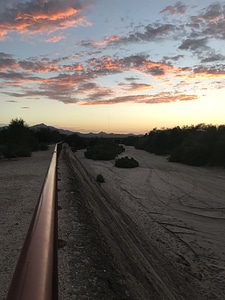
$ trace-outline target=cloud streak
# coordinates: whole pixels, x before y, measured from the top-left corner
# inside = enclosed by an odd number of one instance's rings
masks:
[[[178,2],[174,5],[170,5],[164,8],[161,12],[162,13],[164,13],[172,15],[178,15],[183,16],[185,13],[188,7],[184,4],[179,1],[180,2]]]
[[[160,92],[160,93],[153,95],[136,95],[132,96],[132,95],[129,96],[115,97],[108,100],[94,100],[96,101],[91,100],[83,102],[82,105],[98,105],[126,103],[130,102],[133,103],[151,104],[168,103],[178,101],[185,101],[196,100],[198,97],[196,95],[192,95],[184,94],[177,92]]]

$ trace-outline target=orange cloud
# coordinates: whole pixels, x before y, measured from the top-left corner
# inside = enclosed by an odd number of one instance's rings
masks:
[[[100,42],[95,41],[91,42],[91,45],[94,46],[104,46],[112,42],[115,42],[120,40],[120,37],[115,35],[111,36],[110,36],[104,39],[104,41]]]
[[[45,20],[44,19],[53,21],[70,17],[78,13],[78,10],[75,9],[71,7],[66,7],[68,8],[65,8],[61,11],[54,10],[50,11],[51,10],[45,11],[35,11],[31,14],[33,15],[22,14],[18,13],[18,17],[15,19],[16,21],[20,19],[22,20],[31,19],[34,21],[43,20]]]
[[[45,97],[65,103],[78,103],[82,105],[97,105],[123,103],[129,102],[142,103],[157,103],[195,100],[198,96],[187,93],[197,85],[197,78],[203,79],[198,81],[199,89],[206,85],[200,86],[204,78],[224,78],[223,64],[208,68],[204,67],[188,68],[177,68],[173,65],[149,60],[148,56],[140,55],[128,56],[120,59],[106,56],[99,59],[93,58],[83,63],[63,64],[61,63],[69,60],[69,56],[62,57],[51,61],[47,58],[38,59],[34,58],[27,60],[17,61],[11,56],[4,53],[0,53],[0,65],[3,71],[0,74],[0,79],[3,79],[2,84],[2,88],[9,87],[21,88],[21,93],[17,93],[5,91],[9,96],[16,97]],[[135,76],[131,77],[125,77],[125,83],[116,83],[110,88],[102,86],[97,84],[102,78],[119,73],[125,73],[131,70],[135,72]],[[140,81],[136,82],[138,79],[138,73],[142,73],[146,76],[151,76],[154,83],[158,78],[157,90],[152,90],[155,86]],[[43,79],[34,75],[38,73],[53,73],[57,74],[54,76],[49,74],[49,76],[43,75]],[[169,87],[169,92],[158,93],[158,88],[161,88],[162,83],[164,92]],[[78,61],[78,57],[74,57],[74,61]],[[181,92],[185,85],[186,91]],[[24,88],[25,83],[27,85],[25,90]],[[12,70],[17,67],[17,71]],[[141,94],[145,91],[145,95]]]
[[[223,64],[222,66],[220,66],[212,68],[213,67],[209,68],[210,69],[204,67],[200,67],[196,69],[194,69],[194,72],[191,77],[198,78],[209,78],[213,79],[220,78],[224,79],[225,77],[225,72]]]
[[[84,16],[81,15],[81,12],[85,9],[88,4],[88,2],[82,6],[76,1],[67,0],[63,1],[55,0],[57,1],[41,2],[37,3],[31,2],[27,2],[23,4],[18,4],[15,8],[6,10],[0,17],[0,39],[4,39],[8,32],[16,31],[20,33],[27,32],[32,32],[54,31],[58,29],[64,29],[68,27],[82,25],[90,25],[86,20]]]
[[[102,58],[102,67],[107,70],[115,70],[121,67],[121,65],[118,61],[114,61],[108,56],[106,56]]]
[[[120,72],[123,68],[123,66],[121,62],[117,60],[113,60],[108,56],[104,56],[99,60],[95,59],[91,59],[88,64],[88,68],[96,72],[100,72],[105,73],[115,71]]]
[[[52,62],[45,62],[36,60],[32,61],[26,61],[24,60],[19,62],[21,68],[22,68],[28,72],[32,72],[45,73],[51,72],[55,73],[56,72],[60,72],[61,69],[60,68],[56,63]]]
[[[82,64],[78,63],[78,64],[69,65],[65,65],[63,66],[63,70],[68,71],[73,71],[71,72],[76,71],[83,71],[83,67]]]

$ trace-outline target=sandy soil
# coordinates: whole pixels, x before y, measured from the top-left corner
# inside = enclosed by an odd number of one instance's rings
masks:
[[[132,300],[126,294],[123,279],[117,271],[115,267],[107,245],[104,242],[104,237],[99,229],[96,222],[95,217],[89,209],[86,195],[83,188],[87,189],[86,181],[83,187],[83,181],[73,170],[67,160],[63,147],[60,154],[58,164],[58,203],[61,208],[58,212],[58,235],[61,246],[58,250],[58,270],[59,292],[59,300],[87,299],[96,300]]]
[[[114,167],[114,162],[93,161],[85,159],[83,151],[79,151],[74,155],[79,159],[71,159],[83,196],[88,202],[90,206],[90,210],[100,226],[115,259],[115,266],[121,267],[121,272],[129,290],[134,292],[132,299],[156,300],[160,299],[199,300],[225,299],[225,237],[224,233],[225,225],[225,171],[217,169],[197,168],[168,162],[166,158],[153,155],[143,151],[136,150],[132,147],[126,147],[126,152],[122,154],[134,157],[140,164],[140,168],[130,169],[119,169]],[[22,158],[10,161],[0,160],[0,188],[1,192],[0,201],[0,236],[1,240],[0,249],[0,299],[4,299],[23,243],[25,238],[36,203],[50,162],[52,152],[50,148],[49,152],[37,152],[30,158]],[[64,206],[59,215],[65,214],[60,226],[66,226],[65,233],[74,223],[69,216],[73,217],[70,202],[67,210]],[[65,206],[64,192],[67,190],[71,197],[71,188],[66,186],[67,182],[61,181],[65,186],[61,191],[61,200]],[[100,185],[96,184],[95,178],[100,172],[105,178],[106,182]],[[63,277],[63,288],[68,289],[64,266],[61,270]],[[60,172],[61,179],[69,176],[61,166]],[[69,227],[65,224],[67,219],[71,222]]]
[[[131,156],[139,161],[139,168],[131,169],[123,169],[115,168],[113,160],[106,162],[89,160],[84,157],[83,151],[77,151],[76,156],[94,178],[101,173],[107,181],[100,186],[108,193],[113,204],[124,212],[135,225],[148,245],[152,245],[152,249],[157,249],[156,255],[158,258],[153,265],[154,269],[150,273],[154,274],[161,286],[164,286],[164,293],[168,288],[168,299],[193,299],[192,291],[195,299],[225,299],[225,237],[224,233],[225,225],[225,170],[193,167],[168,162],[166,158],[153,155],[143,151],[137,150],[132,147],[126,147],[126,152],[121,156]],[[179,297],[179,292],[171,284],[172,278],[180,279],[176,273],[180,274],[181,284],[186,281],[190,286],[190,291]],[[145,271],[150,272],[147,266]],[[171,266],[166,266],[167,261]],[[163,273],[163,266],[165,275]]]
[[[14,159],[10,161],[3,159],[0,160],[0,225],[0,299],[5,299],[18,258],[27,233],[34,210],[40,194],[52,155],[53,148],[51,146],[48,151],[40,152],[34,152],[31,157]]]

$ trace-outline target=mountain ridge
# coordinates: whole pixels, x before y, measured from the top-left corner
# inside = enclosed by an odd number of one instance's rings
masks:
[[[37,124],[29,127],[33,130],[38,130],[42,128],[48,128],[52,130],[56,130],[60,132],[62,134],[69,135],[76,134],[82,137],[92,138],[96,137],[113,138],[121,138],[131,136],[135,136],[135,134],[131,133],[125,134],[111,133],[107,133],[102,131],[98,133],[91,133],[93,132],[87,133],[82,133],[74,131],[62,129],[51,126],[49,126],[43,123],[39,123],[41,124]]]

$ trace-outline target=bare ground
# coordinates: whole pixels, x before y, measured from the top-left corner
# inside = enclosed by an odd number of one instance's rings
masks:
[[[83,156],[83,151],[79,151],[76,156],[94,180],[97,174],[101,173],[107,181],[101,185],[102,190],[107,193],[109,200],[104,205],[108,207],[121,226],[119,231],[115,234],[119,227],[107,235],[114,235],[109,242],[114,249],[112,240],[119,245],[113,252],[120,264],[121,270],[127,273],[128,282],[136,291],[137,299],[225,299],[225,237],[224,233],[225,225],[225,170],[192,167],[168,162],[166,158],[153,155],[143,151],[136,150],[132,147],[126,147],[126,151],[123,155],[131,156],[139,161],[141,167],[134,169],[123,169],[115,168],[113,160],[108,162],[88,160]],[[115,221],[111,220],[111,228]],[[106,220],[101,220],[102,225]],[[126,252],[123,257],[122,251]],[[129,265],[132,270],[127,269]],[[125,258],[129,263],[124,262]],[[100,209],[103,205],[101,202]]]
[[[50,147],[48,151],[40,152],[33,152],[32,157],[20,158],[14,159],[10,161],[4,159],[0,159],[0,231],[0,299],[5,299],[20,252],[26,236],[36,203],[37,203],[48,168],[52,154],[52,147]]]
[[[135,299],[142,300],[172,299],[221,300],[225,299],[225,238],[224,234],[225,224],[225,170],[190,167],[168,162],[165,157],[159,157],[127,146],[124,155],[132,156],[139,161],[141,167],[134,169],[115,169],[113,161],[101,162],[84,159],[83,150],[74,154],[67,149],[67,157],[59,162],[59,204],[63,207],[59,212],[59,237],[66,242],[65,248],[59,248],[59,275],[60,299]],[[1,239],[0,252],[0,272],[1,276],[0,291],[0,298],[4,299],[38,198],[51,157],[51,151],[34,153],[33,158],[23,158],[11,161],[0,160],[1,173],[0,178],[1,198],[0,196],[0,235]],[[96,183],[95,178],[100,172],[107,181],[100,185]],[[72,169],[65,165],[65,159]]]
[[[58,201],[60,208],[58,216],[59,241],[62,246],[58,251],[58,266],[59,288],[59,300],[70,300],[74,299],[85,300],[122,300],[129,299],[124,288],[123,277],[117,271],[103,235],[88,204],[88,200],[84,191],[87,186],[79,176],[79,170],[74,171],[63,149],[60,155],[58,166],[59,174],[58,191]]]

